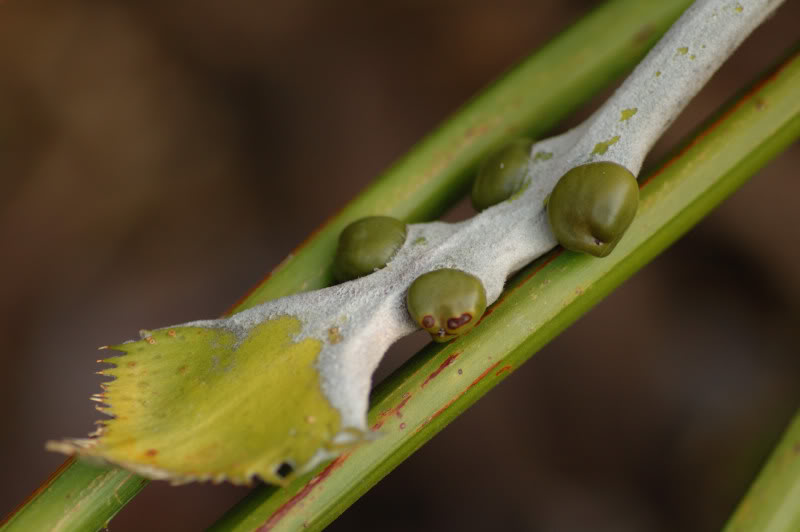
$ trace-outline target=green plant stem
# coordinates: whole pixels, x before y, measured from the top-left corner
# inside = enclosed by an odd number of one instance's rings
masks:
[[[1,528],[11,530],[96,530],[106,527],[108,523],[121,508],[147,485],[148,480],[128,471],[116,468],[96,466],[70,457],[57,471],[18,508],[10,514]]]
[[[799,410],[753,484],[726,526],[725,532],[795,532],[800,529],[800,412]]]
[[[386,214],[412,222],[434,219],[465,193],[474,169],[487,152],[521,133],[540,136],[638,61],[690,4],[692,0],[663,0],[659,2],[642,2],[638,0],[612,0],[596,9],[494,83],[423,140],[296,250],[233,309],[238,311],[271,299],[328,285],[332,280],[331,267],[337,236],[345,225],[365,215]],[[0,522],[0,531],[51,529],[56,522],[61,530],[87,530],[103,527],[148,481],[124,471],[94,467],[81,461],[69,460],[19,507]]]
[[[550,340],[689,229],[800,135],[800,56],[796,52],[782,66],[704,125],[674,156],[644,180],[637,218],[614,252],[603,260],[557,249],[519,273],[471,333],[442,346],[430,345],[377,387],[371,402],[369,422],[383,436],[279,490],[270,487],[256,489],[222,518],[213,529],[218,531],[322,529],[384,476]]]

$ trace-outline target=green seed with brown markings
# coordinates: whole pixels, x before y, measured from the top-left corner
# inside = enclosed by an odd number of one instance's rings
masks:
[[[486,294],[483,284],[477,277],[457,269],[440,269],[423,274],[412,283],[407,294],[407,306],[412,319],[430,334],[435,342],[445,342],[472,329],[486,309]]]

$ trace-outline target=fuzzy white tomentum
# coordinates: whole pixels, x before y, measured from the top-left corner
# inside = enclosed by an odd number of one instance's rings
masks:
[[[650,148],[685,106],[744,38],[781,4],[783,0],[698,0],[687,10],[608,101],[584,123],[562,135],[533,144],[527,171],[530,186],[516,199],[500,203],[463,222],[452,224],[438,222],[409,225],[405,243],[386,267],[368,276],[332,287],[273,300],[225,319],[194,322],[184,325],[220,327],[236,332],[241,338],[254,326],[276,316],[289,315],[300,319],[304,327],[297,340],[313,336],[325,344],[316,362],[325,396],[341,415],[341,427],[358,429],[368,434],[366,417],[372,375],[391,343],[419,329],[409,316],[405,299],[409,286],[419,275],[441,268],[453,268],[467,272],[482,280],[489,304],[498,299],[507,277],[558,244],[548,224],[544,201],[562,175],[575,166],[603,160],[619,164],[637,175]],[[337,438],[342,444],[355,436],[344,430]]]

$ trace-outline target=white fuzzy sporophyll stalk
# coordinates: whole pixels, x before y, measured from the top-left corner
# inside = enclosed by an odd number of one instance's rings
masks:
[[[598,162],[616,164],[636,176],[648,151],[685,106],[746,36],[783,2],[778,0],[699,0],[688,9],[621,86],[586,122],[562,135],[534,143],[530,149],[524,186],[514,197],[490,207],[468,220],[454,224],[438,222],[407,225],[405,242],[383,269],[343,284],[268,302],[223,319],[193,322],[145,334],[142,341],[117,346],[129,354],[114,360],[119,368],[108,371],[118,379],[108,384],[109,394],[101,397],[115,417],[99,430],[96,438],[48,443],[49,449],[97,457],[150,477],[184,481],[210,478],[245,483],[257,475],[273,483],[286,481],[285,464],[297,474],[371,436],[366,419],[372,375],[390,344],[420,328],[409,316],[406,300],[409,287],[421,276],[440,269],[458,270],[478,279],[483,286],[487,305],[497,300],[508,277],[558,244],[549,221],[545,204],[560,178],[577,167]],[[264,409],[251,414],[273,432],[245,431],[222,420],[242,414],[247,402],[233,411],[224,378],[242,369],[268,372],[269,386],[255,387],[264,397]],[[142,386],[148,373],[170,374],[168,382],[178,390],[164,402],[175,407],[176,418],[162,432],[152,387]],[[165,445],[180,446],[188,440],[193,447],[180,455],[197,454],[197,468],[178,462],[163,450]],[[269,353],[277,359],[294,349],[298,357],[260,366],[261,343],[283,341]],[[208,385],[197,399],[202,405],[184,405],[187,387]],[[120,403],[133,402],[140,416],[120,416]],[[297,375],[302,373],[309,391],[299,394]],[[203,373],[192,374],[191,364],[201,364]],[[185,375],[194,375],[187,385]]]

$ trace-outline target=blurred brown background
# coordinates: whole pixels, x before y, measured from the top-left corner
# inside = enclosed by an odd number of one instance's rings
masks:
[[[136,336],[137,330],[219,315],[309,233],[422,136],[479,89],[598,3],[590,0],[473,2],[318,2],[35,1],[8,0],[0,4],[0,331],[3,339],[0,370],[0,515],[11,509],[64,460],[42,448],[45,439],[84,435],[98,416],[87,397],[98,390],[95,347]],[[333,525],[331,530],[430,530],[655,531],[719,529],[799,403],[800,220],[796,212],[800,150],[797,143],[693,231],[576,324],[372,490]],[[784,51],[797,37],[800,3],[790,1],[724,67],[655,150],[654,159]],[[229,486],[197,485],[175,488],[154,482],[112,522],[112,530],[196,530],[208,525],[248,490]],[[569,122],[574,124],[602,99],[603,94]],[[470,215],[463,204],[450,217]]]

